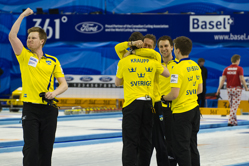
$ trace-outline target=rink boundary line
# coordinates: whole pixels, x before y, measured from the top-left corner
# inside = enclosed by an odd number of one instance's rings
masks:
[[[117,142],[117,140],[122,141],[122,132],[118,132],[114,133],[108,133],[100,134],[84,135],[76,136],[60,137],[56,137],[54,146],[55,148],[64,147],[77,146],[86,145],[97,144],[106,143]],[[0,143],[0,153],[22,151],[23,141],[13,141],[11,142],[4,142]],[[205,129],[201,129],[198,134],[214,132],[225,131],[233,130],[248,129],[249,125],[245,126],[239,126],[227,127],[215,128]]]
[[[122,132],[117,132],[113,133],[105,133],[99,134],[83,135],[73,136],[57,137],[56,136],[54,145],[58,144],[67,143],[68,145],[72,143],[86,141],[91,141],[95,140],[96,141],[101,142],[101,140],[116,138],[120,137],[121,138],[122,136]],[[22,139],[21,141],[17,141],[3,142],[0,143],[0,153],[8,152],[5,150],[10,149],[15,149],[15,147],[23,146],[24,145],[24,141]]]
[[[54,148],[60,148],[67,147],[80,146],[91,145],[107,143],[121,142],[122,141],[122,137],[114,137],[110,138],[105,138],[93,140],[85,140],[69,142],[58,142],[54,144]],[[0,147],[0,154],[2,153],[6,153],[17,152],[22,151],[23,146],[17,146],[13,147],[10,147],[1,149]]]
[[[235,164],[231,165],[225,165],[228,166],[248,166],[249,164],[249,162],[244,162],[246,163],[241,163],[237,164],[233,165]]]
[[[123,116],[121,112],[117,112],[115,113],[106,113],[90,114],[82,114],[72,115],[58,116],[57,121],[65,121],[82,120],[89,120],[93,119],[114,118],[122,118]],[[0,125],[4,125],[17,124],[21,124],[21,117],[19,118],[12,118],[0,119]]]
[[[82,120],[86,120],[108,118],[121,118],[123,117],[122,112],[109,112],[105,113],[101,113],[85,114],[68,115],[62,116],[64,115],[58,116],[57,121],[67,121]],[[17,124],[21,124],[21,117],[19,118],[12,118],[0,119],[0,126],[3,125]],[[227,125],[227,123],[217,123],[215,124],[204,124],[200,125],[200,129],[205,129],[222,127],[226,127]],[[240,126],[245,125],[249,125],[249,120],[238,120],[238,125]],[[214,118],[215,121],[218,118]],[[208,118],[211,119],[213,118]]]
[[[227,122],[226,125],[226,126],[214,128],[209,128],[201,129],[201,127],[198,133],[198,134],[207,133],[213,132],[226,131],[234,130],[247,129],[249,128],[249,125],[243,124],[245,125],[239,126],[227,126]]]

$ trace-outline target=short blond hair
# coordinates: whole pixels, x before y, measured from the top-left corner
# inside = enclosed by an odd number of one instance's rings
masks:
[[[232,56],[231,61],[232,63],[236,63],[238,59],[239,60],[241,57],[241,56],[237,54],[236,54]]]

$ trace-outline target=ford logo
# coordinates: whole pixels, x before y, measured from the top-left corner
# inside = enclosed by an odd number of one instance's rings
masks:
[[[80,79],[81,81],[85,81],[88,82],[93,80],[93,78],[91,77],[81,77]]]
[[[102,77],[98,79],[103,82],[108,82],[112,81],[112,78],[110,77]]]
[[[74,78],[70,76],[65,76],[66,81],[70,81],[74,80]]]
[[[84,22],[77,24],[75,27],[76,30],[81,33],[92,34],[101,32],[103,29],[103,25],[99,23],[95,22]]]

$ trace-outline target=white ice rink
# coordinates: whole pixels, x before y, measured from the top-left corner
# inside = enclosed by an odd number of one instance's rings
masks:
[[[65,116],[63,112],[60,112],[58,119],[58,123],[56,137],[56,143],[54,144],[54,148],[52,160],[53,166],[121,166],[122,164],[121,160],[122,144],[121,130],[122,116],[121,112],[90,114],[73,115]],[[198,147],[200,154],[202,166],[226,166],[230,165],[245,166],[249,166],[249,115],[238,116],[238,122],[239,126],[233,127],[227,127],[227,117],[205,115],[201,120],[201,128],[198,137]],[[21,117],[21,113],[10,113],[6,110],[0,112],[0,166],[22,166],[22,147],[23,143],[21,123],[19,123]],[[156,166],[156,160],[154,152],[151,162],[151,166]]]

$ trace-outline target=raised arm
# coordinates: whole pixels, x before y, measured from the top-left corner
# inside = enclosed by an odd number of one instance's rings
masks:
[[[161,62],[161,55],[156,51],[152,49],[147,48],[144,48],[140,49],[136,49],[135,52],[136,55],[148,58],[156,59],[160,64]]]
[[[120,59],[123,59],[124,57],[129,55],[128,51],[127,49],[132,46],[136,46],[137,48],[141,48],[143,44],[142,40],[136,40],[138,41],[134,41],[124,42],[120,43],[115,46],[115,50]]]
[[[19,38],[17,36],[18,33],[20,28],[21,23],[25,16],[26,17],[32,14],[33,14],[33,10],[32,10],[29,8],[27,8],[18,18],[12,27],[10,32],[9,35],[9,40],[11,44],[15,54],[18,55],[20,55],[22,51],[23,47],[23,45]]]

